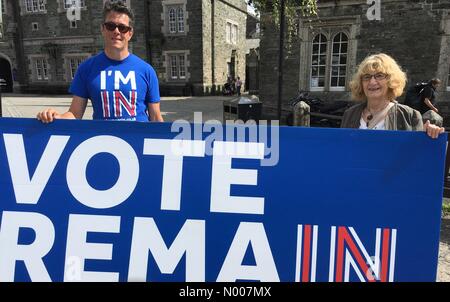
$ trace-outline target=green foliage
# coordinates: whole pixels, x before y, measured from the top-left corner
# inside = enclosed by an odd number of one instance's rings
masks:
[[[450,201],[444,199],[442,211],[443,212],[443,216],[445,216],[450,215]]]
[[[308,18],[312,17],[317,16],[317,4],[318,0],[285,0],[285,13],[286,35],[287,39],[286,40],[288,48],[289,49],[293,38],[297,33],[297,22],[299,17]],[[281,0],[248,0],[249,4],[253,5],[257,13],[264,12],[272,12],[272,20],[279,29],[280,23],[280,4]]]

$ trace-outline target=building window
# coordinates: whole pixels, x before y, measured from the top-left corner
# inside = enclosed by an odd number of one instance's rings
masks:
[[[171,8],[169,11],[169,32],[172,33],[176,33],[176,13],[174,8]]]
[[[324,88],[325,86],[326,59],[327,53],[327,38],[322,34],[320,34],[315,37],[313,41],[313,45],[311,69],[311,79],[310,84],[311,88]]]
[[[184,33],[184,13],[183,8],[179,7],[178,9],[177,7],[177,20],[178,32],[183,33]]]
[[[70,28],[72,29],[76,29],[77,27],[77,23],[75,19],[74,21],[70,21]]]
[[[178,77],[178,70],[177,61],[177,57],[176,55],[172,55],[170,56],[170,60],[171,78],[173,79],[177,79]]]
[[[8,0],[1,0],[1,10],[2,14],[6,14],[6,1]]]
[[[231,43],[235,45],[237,44],[238,30],[238,29],[237,25],[232,25],[231,30]]]
[[[184,10],[182,6],[173,7],[175,6],[173,6],[168,8],[168,25],[169,33],[171,34],[184,33],[185,31],[185,17]]]
[[[335,88],[344,88],[345,90],[347,67],[347,56],[348,40],[347,36],[343,33],[339,33],[334,37],[333,42],[332,48],[331,69],[331,76],[330,89]]]
[[[238,36],[238,25],[234,24],[230,22],[227,22],[226,25],[226,42],[230,44],[236,45],[237,44]]]
[[[179,78],[181,79],[185,79],[186,77],[186,73],[185,58],[184,53],[183,55],[179,55],[178,58],[179,74]]]
[[[69,59],[70,79],[71,78],[72,80],[75,76],[77,70],[79,66],[85,59],[84,57],[74,57]]]
[[[327,90],[336,91],[345,90],[347,74],[348,48],[348,36],[344,33],[340,32],[334,36],[332,40],[328,40],[324,34],[318,34],[313,38],[312,46],[310,80],[310,88],[314,91],[322,91]]]
[[[176,53],[168,53],[166,57],[166,60],[167,64],[166,64],[168,76],[167,75],[167,80],[172,81],[185,81],[188,77],[186,58],[187,53],[182,53],[178,52]]]
[[[39,24],[36,22],[34,22],[30,25],[32,25],[32,31],[38,31],[39,29]]]
[[[86,7],[85,2],[85,0],[64,0],[64,9],[68,9],[72,7],[73,6],[77,7],[77,5],[78,3],[79,7],[78,5],[79,8],[83,8]]]
[[[67,9],[72,7],[73,6],[77,7],[78,1],[79,3],[79,7],[82,8],[86,7],[85,0],[64,0],[64,8]]]
[[[170,79],[175,80],[182,80],[186,79],[186,71],[185,54],[171,54],[170,56],[169,54],[170,70]]]
[[[170,36],[185,36],[189,31],[189,26],[188,21],[189,17],[189,13],[186,8],[187,4],[187,0],[161,0],[162,8],[161,18],[162,22],[161,32],[165,35]]]
[[[47,60],[44,58],[36,58],[35,61],[35,66],[36,76],[37,80],[48,80],[48,67]]]
[[[447,82],[447,91],[450,91],[450,65],[449,67],[448,75]]]
[[[45,4],[46,0],[25,0],[26,11],[29,12],[45,12],[46,10]]]

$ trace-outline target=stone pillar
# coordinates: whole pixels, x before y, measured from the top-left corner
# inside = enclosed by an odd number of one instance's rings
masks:
[[[309,127],[310,125],[310,106],[304,102],[302,101],[296,103],[293,109],[293,126],[300,126]]]
[[[428,119],[429,120],[431,124],[438,125],[436,126],[442,127],[443,123],[443,118],[437,113],[431,110],[430,110],[426,112],[422,115],[422,118],[424,125]]]

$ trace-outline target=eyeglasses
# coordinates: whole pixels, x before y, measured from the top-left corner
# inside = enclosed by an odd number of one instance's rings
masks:
[[[128,32],[133,28],[128,26],[127,26],[123,24],[117,24],[113,22],[106,22],[103,24],[105,28],[109,31],[113,31],[117,28],[118,28],[119,32],[123,34],[127,33]]]
[[[361,79],[366,82],[370,81],[372,78],[372,76],[375,80],[380,81],[385,79],[389,76],[387,74],[381,73],[377,73],[373,75],[369,74],[366,74],[362,75]]]

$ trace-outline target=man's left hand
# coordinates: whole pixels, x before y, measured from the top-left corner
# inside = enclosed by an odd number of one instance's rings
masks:
[[[444,133],[445,129],[442,127],[437,126],[433,124],[432,125],[428,119],[424,125],[424,131],[426,131],[427,135],[434,139],[435,139],[440,135],[438,134]]]

